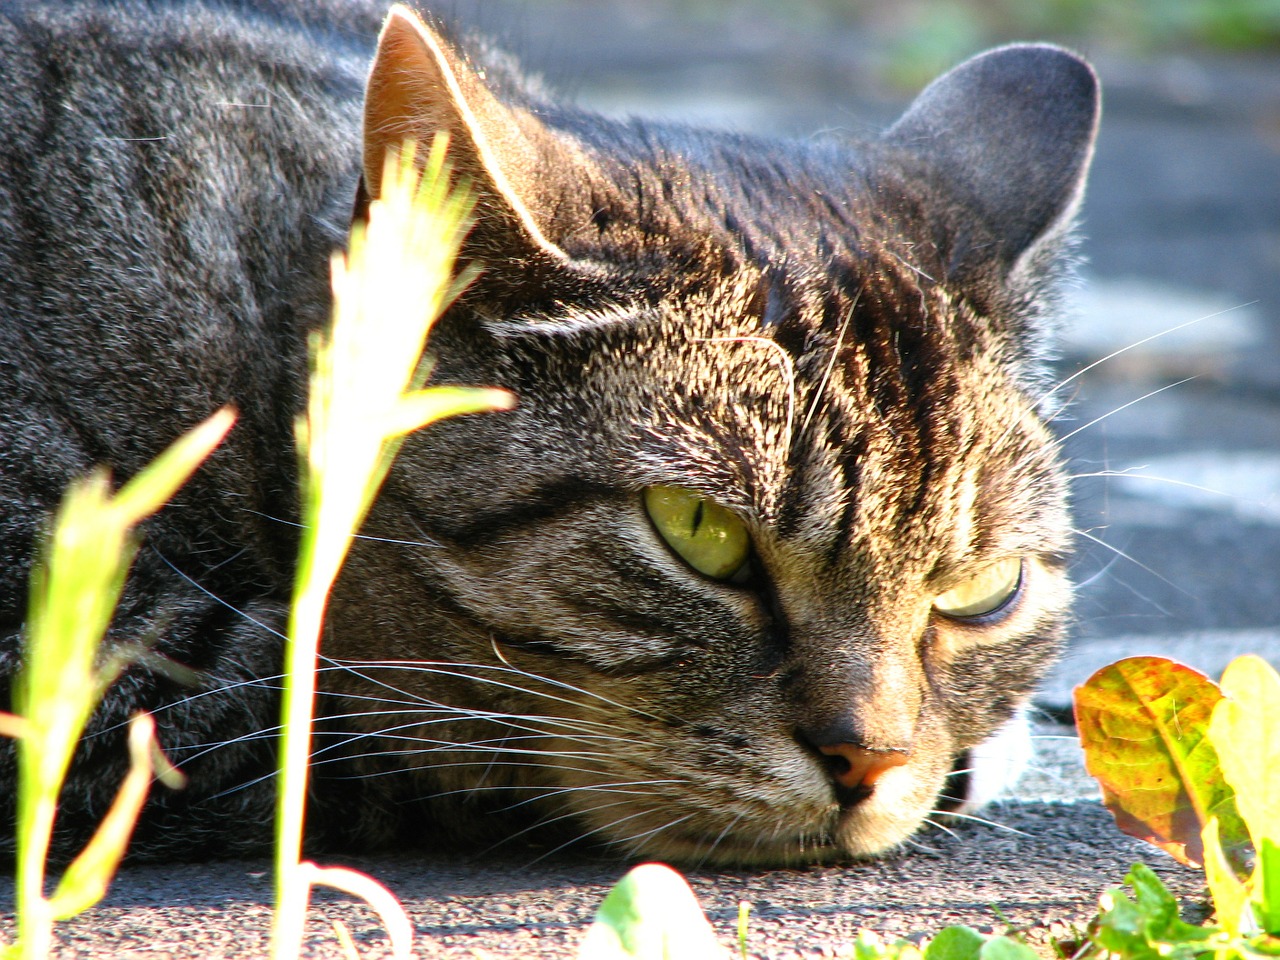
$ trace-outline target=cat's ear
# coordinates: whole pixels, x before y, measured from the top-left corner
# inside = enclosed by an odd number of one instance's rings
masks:
[[[502,104],[455,50],[406,6],[393,5],[382,28],[366,88],[363,139],[363,176],[357,203],[357,217],[371,197],[378,197],[387,152],[411,138],[425,151],[439,132],[449,134],[449,158],[456,178],[469,184],[476,202],[476,225],[469,240],[488,258],[564,261],[568,256],[545,236],[530,205],[538,198],[539,168],[547,162],[546,130],[527,111]]]
[[[1080,202],[1093,151],[1100,110],[1098,77],[1087,62],[1062,48],[1046,45],[1019,44],[999,48],[970,59],[931,83],[884,136],[885,140],[918,156],[940,176],[953,196],[978,215],[1001,244],[996,254],[1008,269],[1069,228]]]

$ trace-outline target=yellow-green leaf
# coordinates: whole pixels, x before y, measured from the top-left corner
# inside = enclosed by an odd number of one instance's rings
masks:
[[[16,739],[24,736],[25,725],[25,721],[22,717],[7,713],[0,712],[0,736],[3,736]]]
[[[1209,717],[1222,695],[1212,681],[1188,667],[1163,658],[1135,656],[1103,668],[1075,691],[1076,718],[1088,770],[1101,785],[1104,802],[1123,831],[1160,847],[1185,863],[1199,866],[1204,861],[1202,831],[1212,816],[1219,819],[1219,834],[1228,859],[1239,864],[1249,840],[1208,733]]]
[[[1249,891],[1237,875],[1236,871],[1228,861],[1219,841],[1217,817],[1211,817],[1203,830],[1204,865],[1206,880],[1210,889],[1219,923],[1233,936],[1239,936],[1246,927],[1244,912],[1248,901]]]
[[[382,425],[384,433],[389,436],[413,432],[435,421],[456,415],[511,409],[515,404],[515,396],[508,391],[496,388],[434,386],[403,394]]]
[[[1210,739],[1217,750],[1224,776],[1235,792],[1237,805],[1259,854],[1249,888],[1256,923],[1269,933],[1280,933],[1280,826],[1280,677],[1267,662],[1256,656],[1243,656],[1232,661],[1224,672],[1221,685],[1223,699],[1215,706],[1209,728]]]
[[[714,960],[725,956],[691,889],[682,877],[672,869],[660,864],[650,863],[638,866],[625,875],[602,902],[581,946],[580,960]]]
[[[90,841],[64,873],[50,902],[50,911],[56,920],[69,919],[98,902],[105,894],[126,850],[139,814],[145,801],[153,775],[153,758],[157,748],[154,719],[146,713],[133,716],[129,729],[130,768],[110,808]]]
[[[177,491],[221,442],[236,420],[236,412],[229,407],[224,407],[176,441],[120,489],[111,505],[122,514],[125,525],[135,525],[159,509],[172,498]]]
[[[1236,803],[1256,844],[1264,836],[1280,839],[1280,678],[1267,662],[1256,656],[1242,656],[1231,662],[1222,676],[1221,687],[1224,698],[1215,706],[1210,723],[1210,738],[1217,752],[1224,776],[1236,792]]]

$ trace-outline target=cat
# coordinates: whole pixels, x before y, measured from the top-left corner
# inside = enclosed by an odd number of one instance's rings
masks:
[[[57,851],[74,852],[106,808],[125,767],[123,722],[139,708],[154,713],[163,749],[190,777],[186,790],[154,789],[131,847],[137,860],[259,853],[270,841],[278,683],[298,517],[293,424],[304,402],[307,334],[329,316],[328,257],[377,194],[387,151],[447,132],[456,177],[473,190],[477,214],[462,256],[483,270],[433,331],[434,382],[504,386],[519,399],[513,411],[445,420],[406,441],[333,594],[322,651],[309,832],[315,850],[593,840],[617,855],[714,864],[800,863],[873,856],[903,845],[936,813],[976,795],[969,759],[995,736],[1016,736],[1029,695],[1060,647],[1068,619],[1070,534],[1063,463],[1048,426],[1047,363],[1100,111],[1097,77],[1079,56],[1049,45],[1010,45],[975,57],[933,82],[880,138],[787,141],[594,115],[553,99],[482,45],[472,48],[409,8],[306,0],[0,3],[0,569],[0,710],[20,661],[31,560],[66,484],[100,464],[125,480],[185,430],[229,402],[241,417],[222,447],[151,522],[109,635],[153,647],[108,692],[78,752],[58,818]],[[13,748],[0,752],[0,804],[12,822]]]

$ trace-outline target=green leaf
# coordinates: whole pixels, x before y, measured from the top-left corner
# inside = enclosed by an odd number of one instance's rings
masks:
[[[139,814],[146,799],[154,772],[153,765],[158,748],[155,738],[155,723],[150,715],[142,712],[130,720],[129,734],[130,768],[111,806],[87,845],[65,871],[49,904],[50,911],[56,920],[69,919],[99,902],[106,893],[126,850]]]
[[[924,952],[924,960],[977,960],[987,939],[977,931],[967,926],[955,925],[943,929],[929,942]]]
[[[1119,888],[1108,891],[1101,899],[1101,911],[1090,932],[1090,937],[1098,947],[1124,960],[1189,960],[1202,954],[1213,952],[1222,944],[1219,930],[1192,925],[1180,919],[1176,900],[1150,868],[1142,864],[1134,864],[1125,879],[1135,894],[1132,900]]]
[[[983,945],[979,955],[981,960],[1039,960],[1038,954],[1028,945],[1006,936],[988,938]]]
[[[922,950],[910,941],[900,939],[888,943],[876,933],[864,929],[859,931],[853,945],[853,960],[922,960],[923,956]]]
[[[652,863],[638,866],[625,875],[602,902],[581,946],[580,960],[708,960],[725,956],[690,887],[679,874],[664,865]]]
[[[1257,868],[1254,876],[1252,901],[1256,922],[1266,933],[1274,937],[1280,937],[1280,839],[1265,835],[1259,843]]]
[[[123,515],[124,525],[135,525],[165,505],[201,464],[221,442],[236,420],[236,412],[229,407],[224,407],[177,440],[120,489],[111,506]]]
[[[1221,770],[1218,755],[1207,734],[1210,715],[1222,695],[1212,681],[1188,667],[1163,658],[1135,656],[1103,668],[1075,691],[1076,718],[1088,770],[1101,785],[1104,802],[1123,831],[1161,847],[1183,862],[1199,866],[1203,861],[1202,831],[1211,816],[1218,816],[1220,836],[1229,856],[1234,858],[1248,841],[1248,835]]]
[[[437,386],[405,393],[395,405],[382,426],[388,437],[415,431],[437,420],[464,414],[510,409],[515,406],[515,398],[509,391],[493,388]]]

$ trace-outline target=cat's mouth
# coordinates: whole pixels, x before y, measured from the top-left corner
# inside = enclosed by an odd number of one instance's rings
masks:
[[[853,787],[831,784],[802,797],[780,784],[772,799],[757,791],[752,804],[714,803],[708,795],[695,805],[692,801],[651,808],[643,815],[634,810],[626,820],[626,832],[617,831],[602,823],[594,824],[593,834],[630,855],[664,859],[687,864],[756,867],[856,861],[880,856],[902,845],[926,822],[938,799],[929,771],[901,765],[887,771],[872,784]]]

